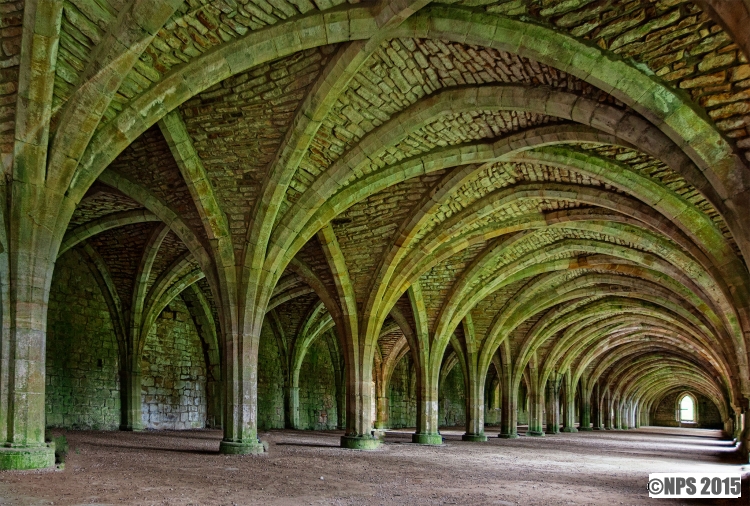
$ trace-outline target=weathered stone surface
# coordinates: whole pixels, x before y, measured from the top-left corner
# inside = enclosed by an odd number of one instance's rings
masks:
[[[48,315],[46,421],[47,426],[99,430],[116,430],[119,425],[120,408],[119,359],[117,340],[108,307],[101,290],[82,256],[73,249],[58,260],[52,285]]]
[[[141,364],[142,376],[142,421],[145,429],[170,429],[175,430],[197,428],[202,428],[206,426],[208,400],[206,387],[207,379],[207,365],[203,353],[203,346],[185,304],[176,298],[160,315],[146,340]]]
[[[381,443],[371,429],[415,425],[415,442],[441,444],[440,425],[465,425],[467,441],[484,440],[484,424],[499,423],[501,437],[513,438],[524,423],[532,436],[590,429],[628,429],[663,419],[664,405],[678,387],[700,396],[703,411],[728,434],[750,444],[739,423],[750,397],[748,358],[750,224],[747,214],[750,150],[748,40],[722,6],[678,0],[615,2],[584,0],[389,2],[382,3],[230,0],[142,3],[73,0],[41,3],[36,13],[13,1],[0,6],[0,141],[6,175],[1,182],[0,287],[0,395],[0,439],[5,447],[44,449],[44,424],[64,427],[114,428],[118,416],[121,429],[224,427],[223,454],[260,453],[259,428],[346,429],[342,447],[372,450]]]

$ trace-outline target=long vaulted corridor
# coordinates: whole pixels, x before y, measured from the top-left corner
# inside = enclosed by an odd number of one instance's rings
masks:
[[[659,471],[726,471],[729,465],[737,469],[731,442],[719,440],[719,431],[671,428],[651,428],[634,431],[562,435],[558,438],[521,438],[506,442],[494,437],[486,444],[462,442],[460,430],[445,430],[445,446],[419,446],[410,444],[410,432],[388,432],[385,445],[373,452],[352,452],[338,447],[340,432],[307,432],[280,430],[261,435],[271,442],[270,452],[262,458],[239,459],[218,455],[219,431],[120,433],[115,437],[103,432],[72,432],[67,435],[74,450],[63,473],[0,475],[0,493],[11,505],[44,504],[174,504],[178,505],[285,504],[438,504],[549,505],[654,504],[647,496],[644,473]],[[693,499],[685,503],[672,498],[668,504],[704,504]],[[742,497],[750,493],[750,480],[745,480]],[[742,500],[726,500],[725,504],[736,504]],[[172,464],[179,458],[179,469]],[[74,480],[65,477],[72,472]]]
[[[345,449],[375,452],[370,456],[335,456],[373,462],[394,452],[439,455],[447,433],[506,466],[515,448],[599,444],[630,437],[606,431],[645,429],[639,447],[658,448],[663,428],[716,432],[733,463],[750,461],[750,0],[10,0],[0,3],[0,342],[0,471],[61,470],[41,480],[76,474],[64,465],[75,460],[69,441],[160,441],[163,450],[189,443],[206,429],[205,448],[188,450],[236,457],[238,470],[283,449],[282,440],[309,429]],[[390,447],[393,437],[413,445]],[[515,442],[528,436],[545,442]]]

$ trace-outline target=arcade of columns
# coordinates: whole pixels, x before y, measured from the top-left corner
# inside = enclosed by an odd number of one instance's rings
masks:
[[[438,391],[447,363],[459,365],[466,385],[466,440],[482,441],[484,436],[485,383],[491,374],[500,388],[501,437],[516,438],[519,388],[529,392],[529,435],[592,429],[637,427],[648,422],[664,396],[688,389],[716,404],[728,435],[750,445],[750,64],[749,0],[442,0],[13,0],[0,3],[0,146],[5,177],[0,182],[0,469],[49,467],[55,460],[45,440],[45,350],[49,296],[57,259],[73,249],[91,262],[107,302],[118,342],[122,430],[141,428],[141,359],[145,339],[159,314],[178,296],[189,299],[211,337],[224,436],[220,450],[230,455],[263,452],[257,433],[258,349],[263,325],[283,325],[276,311],[303,296],[312,301],[301,331],[286,334],[288,373],[285,406],[292,427],[297,409],[300,364],[312,341],[331,331],[342,358],[340,406],[345,412],[344,447],[366,449],[382,444],[372,429],[387,426],[387,384],[397,362],[408,353],[416,373],[417,425],[413,442],[438,445]]]

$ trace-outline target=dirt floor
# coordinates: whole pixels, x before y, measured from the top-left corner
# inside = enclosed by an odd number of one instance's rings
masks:
[[[653,504],[646,491],[648,472],[687,471],[702,472],[744,470],[742,499],[724,501],[728,504],[748,504],[750,467],[732,461],[734,448],[729,441],[720,440],[716,431],[689,429],[646,428],[635,431],[584,432],[536,438],[524,437],[514,440],[495,439],[496,432],[488,431],[491,440],[485,443],[460,442],[462,431],[445,429],[445,445],[435,448],[411,444],[409,431],[389,431],[383,449],[366,452],[338,448],[341,432],[273,431],[261,435],[270,443],[269,453],[260,456],[232,457],[217,454],[222,432],[213,430],[144,432],[140,433],[79,431],[65,432],[71,449],[63,471],[0,472],[0,504],[181,504],[448,504],[543,505],[576,504],[611,505]]]

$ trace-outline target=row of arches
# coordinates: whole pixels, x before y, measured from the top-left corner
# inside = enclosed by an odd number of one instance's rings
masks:
[[[203,26],[193,38],[182,33],[212,18],[210,2],[187,11],[179,0],[158,5],[127,4],[128,14],[92,19],[82,31],[66,2],[53,1],[30,11],[22,48],[16,128],[2,233],[3,337],[0,360],[0,434],[9,447],[35,447],[43,455],[44,356],[50,288],[60,253],[74,249],[88,258],[107,305],[118,344],[122,429],[138,430],[143,422],[143,360],[152,330],[178,296],[198,311],[207,369],[220,370],[225,453],[258,453],[259,345],[269,326],[277,344],[283,380],[285,421],[299,416],[299,371],[317,336],[330,336],[338,412],[346,410],[343,447],[372,448],[380,443],[372,435],[394,369],[408,352],[415,372],[416,443],[438,443],[441,386],[459,364],[464,384],[466,439],[484,439],[487,376],[498,378],[502,436],[516,436],[521,390],[528,392],[528,434],[537,435],[562,412],[562,426],[571,430],[576,410],[582,426],[630,427],[651,419],[654,407],[677,385],[702,394],[716,405],[727,433],[739,437],[750,394],[748,363],[748,255],[746,125],[732,113],[744,99],[744,44],[714,8],[690,1],[603,5],[604,14],[580,12],[576,2],[526,2],[517,12],[482,2],[435,3],[416,1],[310,6],[249,26],[235,24],[247,16],[227,13],[225,28]],[[590,30],[577,22],[594,19],[602,25]],[[673,54],[674,37],[684,46]]]
[[[48,373],[47,426],[52,427],[114,429],[121,427],[118,343],[105,298],[96,278],[97,267],[83,253],[75,249],[59,260],[50,298],[50,329],[47,366]],[[344,363],[331,319],[323,305],[308,295],[296,308],[310,306],[298,331],[300,339],[287,338],[284,321],[295,308],[286,308],[281,300],[270,312],[259,352],[258,428],[328,429],[345,428],[345,396]],[[223,414],[220,366],[215,334],[199,295],[189,288],[173,299],[157,320],[145,343],[141,362],[140,427],[145,429],[221,427]],[[660,416],[666,404],[674,401],[674,421],[692,426],[706,426],[723,428],[722,419],[713,402],[704,397],[703,405],[711,416],[698,417],[698,395],[688,392],[660,397],[647,415],[636,416],[634,425],[628,425],[628,414],[615,414],[607,396],[594,391],[591,403],[582,402],[582,383],[573,388],[570,376],[554,375],[547,383],[544,394],[544,432],[574,431],[591,423],[591,428],[630,428],[645,423],[669,425],[670,420]],[[375,358],[373,383],[375,429],[411,427],[416,426],[416,372],[407,341],[394,319],[381,332],[382,341]],[[438,422],[442,426],[464,426],[470,436],[467,373],[457,353],[449,348],[441,366]],[[484,424],[502,426],[502,365],[495,359],[486,377],[484,388]],[[529,434],[541,435],[541,425],[530,426],[533,399],[525,375],[517,391],[517,424],[529,426]]]

